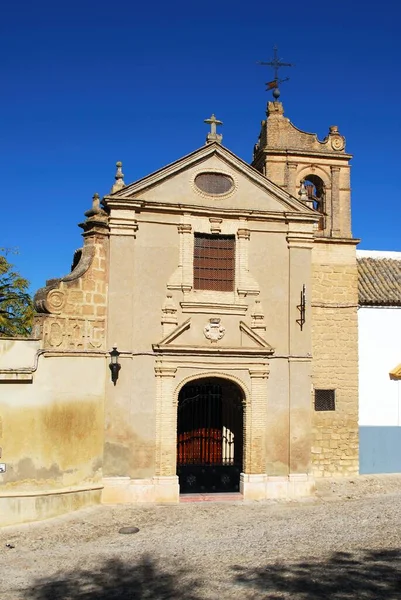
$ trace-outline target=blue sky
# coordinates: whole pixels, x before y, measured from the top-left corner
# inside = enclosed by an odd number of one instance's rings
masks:
[[[44,285],[46,279],[67,274],[74,250],[82,245],[78,227],[95,191],[106,195],[114,180],[115,162],[121,159],[127,184],[202,146],[208,128],[203,122],[213,111],[223,122],[224,145],[249,162],[269,95],[264,90],[264,83],[272,78],[271,71],[255,63],[272,58],[274,44],[278,44],[280,57],[297,65],[287,71],[292,79],[281,87],[285,113],[298,128],[325,136],[330,125],[337,124],[352,155],[352,203],[354,236],[362,238],[361,248],[400,250],[401,197],[400,186],[401,81],[400,77],[401,41],[400,37],[401,9],[399,1],[384,0],[372,8],[356,0],[345,2],[240,2],[235,0],[150,2],[86,0],[52,1],[15,0],[2,5],[0,24],[0,71],[2,83],[1,122],[2,213],[0,235],[0,247],[18,248],[19,254],[9,257],[30,281],[32,291]]]

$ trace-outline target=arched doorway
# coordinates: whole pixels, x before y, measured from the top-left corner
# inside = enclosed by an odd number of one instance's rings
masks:
[[[243,394],[239,386],[231,381],[221,378],[205,378],[187,383],[180,391],[178,401],[177,436],[177,471],[180,487],[180,493],[198,493],[231,492],[239,491],[239,483],[243,460]]]

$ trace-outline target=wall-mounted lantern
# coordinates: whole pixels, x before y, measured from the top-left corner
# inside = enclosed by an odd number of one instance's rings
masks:
[[[111,380],[115,386],[119,376],[119,372],[121,368],[121,366],[118,359],[119,359],[120,353],[117,349],[117,346],[113,346],[112,352],[111,350],[110,352],[111,362],[109,363],[109,367],[111,371]]]

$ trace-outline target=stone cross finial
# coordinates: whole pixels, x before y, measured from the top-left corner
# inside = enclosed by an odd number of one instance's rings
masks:
[[[207,134],[206,141],[207,145],[209,143],[216,142],[221,143],[222,139],[222,134],[218,134],[217,131],[217,126],[222,125],[223,125],[223,122],[217,119],[216,118],[214,114],[212,114],[210,118],[204,120],[205,123],[210,124],[211,129],[210,133]]]
[[[112,187],[111,193],[113,193],[120,190],[125,187],[124,179],[124,176],[122,172],[122,162],[118,161],[116,164],[117,169],[115,177],[115,182]]]

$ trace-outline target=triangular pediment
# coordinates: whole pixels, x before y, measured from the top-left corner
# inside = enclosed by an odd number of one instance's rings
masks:
[[[274,353],[274,350],[270,344],[260,335],[242,321],[240,321],[239,325],[240,331],[246,335],[248,339],[256,345],[262,348],[266,348],[269,352]]]
[[[259,355],[268,356],[273,354],[274,350],[270,344],[260,335],[254,331],[241,320],[238,325],[238,345],[224,345],[224,339],[214,344],[204,337],[197,339],[188,335],[191,324],[191,317],[176,327],[158,343],[153,345],[153,350],[158,353],[199,354],[220,355],[224,354],[233,355]]]
[[[167,166],[129,185],[105,198],[106,204],[117,205],[122,202],[127,206],[130,202],[153,206],[206,207],[234,213],[249,210],[287,215],[292,213],[316,220],[316,212],[267,179],[258,171],[217,142],[205,146]],[[228,176],[232,181],[231,189],[226,193],[217,195],[203,192],[196,184],[197,176],[206,173],[216,173]]]

